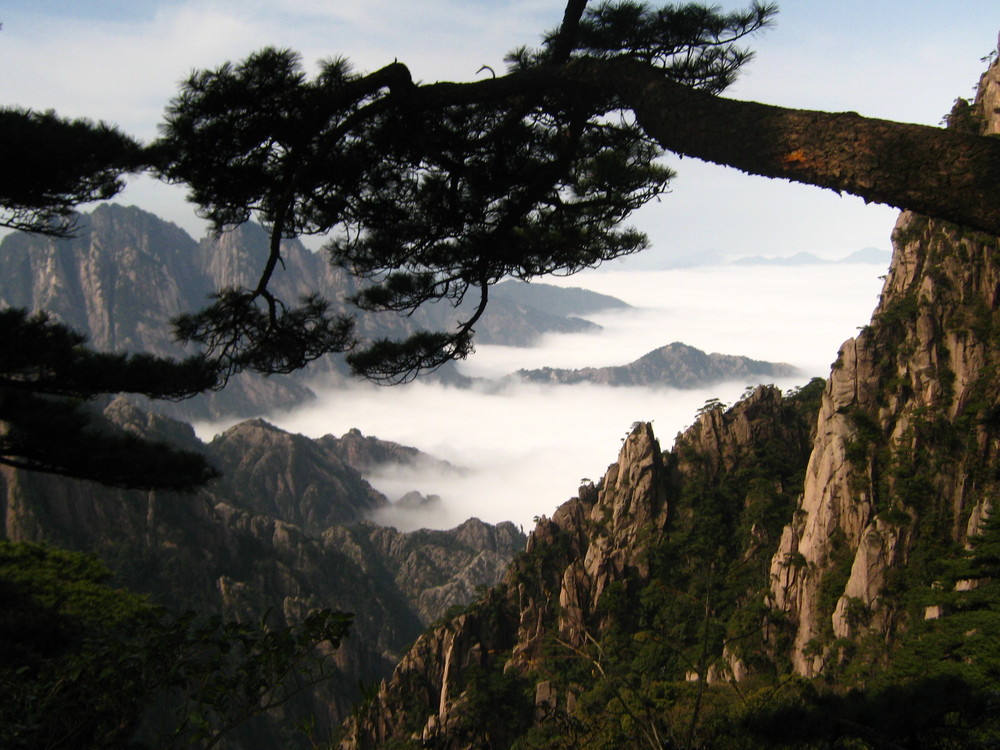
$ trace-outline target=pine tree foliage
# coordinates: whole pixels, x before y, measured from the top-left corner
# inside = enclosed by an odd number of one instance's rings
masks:
[[[327,610],[313,611],[296,625],[270,624],[268,615],[258,622],[240,623],[209,617],[170,614],[136,594],[111,587],[110,573],[95,557],[35,544],[16,544],[0,540],[0,693],[0,745],[11,750],[39,750],[43,748],[211,748],[248,720],[280,706],[336,671],[328,653],[348,634],[352,616]]]
[[[0,339],[6,347],[0,365],[0,463],[19,468],[42,471],[128,488],[185,490],[204,483],[217,475],[202,456],[128,434],[106,425],[87,408],[87,402],[103,394],[126,392],[167,399],[185,398],[212,387],[216,381],[215,369],[200,356],[179,362],[142,354],[127,355],[95,352],[84,346],[86,338],[41,313],[31,315],[20,309],[0,310]]]
[[[446,85],[417,87],[399,62],[369,74],[356,73],[342,58],[326,62],[313,80],[307,78],[295,53],[270,47],[237,64],[192,74],[169,108],[161,139],[154,145],[164,178],[190,186],[190,197],[218,230],[255,218],[271,231],[271,258],[255,290],[228,290],[206,311],[178,322],[181,337],[205,343],[226,370],[283,371],[317,352],[353,349],[347,358],[355,370],[377,381],[396,382],[470,353],[475,325],[487,307],[489,286],[507,277],[525,280],[548,274],[571,273],[646,248],[647,237],[623,224],[634,210],[663,193],[673,172],[657,162],[662,149],[620,109],[602,95],[566,95],[550,88],[523,87],[513,96],[487,92],[466,102]],[[574,55],[629,56],[651,63],[675,81],[716,93],[726,87],[749,56],[736,42],[769,22],[775,8],[756,4],[745,14],[725,14],[698,6],[658,9],[635,3],[602,4],[584,14],[586,3],[570,3],[564,25],[540,51],[518,50],[510,55],[511,73],[561,64]],[[380,340],[355,346],[346,319],[287,308],[266,289],[285,237],[314,234],[332,235],[328,247],[333,261],[369,283],[352,301],[364,310],[407,314],[429,301],[445,300],[456,306],[472,296],[474,312],[450,332],[420,332],[405,341]],[[274,356],[243,357],[247,335],[259,340],[258,355],[273,348]],[[309,318],[311,326],[287,324],[299,314]],[[304,332],[296,343],[288,335],[293,328]]]
[[[142,169],[146,164],[140,143],[110,125],[81,119],[72,120],[61,118],[51,111],[39,112],[17,108],[1,108],[0,113],[0,133],[3,137],[4,165],[0,175],[0,226],[61,237],[71,236],[74,228],[74,208],[81,203],[111,198],[123,188],[122,174]]]

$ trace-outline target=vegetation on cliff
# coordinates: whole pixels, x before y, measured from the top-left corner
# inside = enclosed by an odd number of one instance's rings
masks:
[[[771,389],[758,390],[728,412],[711,407],[665,457],[647,425],[637,425],[613,470],[536,529],[532,547],[499,588],[419,640],[392,680],[356,718],[349,741],[362,746],[431,742],[443,747],[821,745],[985,744],[996,740],[996,657],[985,632],[995,624],[995,528],[988,523],[997,476],[994,238],[972,236],[938,218],[901,224],[922,240],[892,273],[884,305],[822,394],[812,458],[806,450],[818,384],[785,399]],[[354,370],[391,383],[469,353],[492,283],[578,269],[643,248],[646,238],[620,225],[634,209],[663,192],[670,173],[655,162],[663,147],[762,173],[850,191],[997,232],[995,200],[1000,145],[970,130],[982,113],[961,111],[956,132],[726,101],[718,96],[749,56],[739,41],[769,22],[775,7],[755,3],[746,13],[569,0],[562,23],[539,50],[516,50],[508,74],[472,84],[415,85],[401,62],[362,76],[337,59],[308,81],[293,53],[267,48],[238,65],[194,73],[169,109],[163,138],[147,149],[107,127],[6,109],[0,123],[18,162],[0,178],[0,223],[61,235],[73,203],[115,193],[122,173],[148,167],[191,188],[194,199],[219,228],[258,217],[271,232],[266,262],[251,285],[219,288],[208,309],[176,318],[177,334],[207,349],[195,386],[144,386],[159,362],[90,356],[66,330],[14,313],[5,340],[61,338],[57,362],[33,347],[1,386],[7,463],[131,486],[169,486],[172,470],[122,477],[78,458],[89,437],[72,400],[120,390],[174,397],[223,383],[237,372],[289,373],[330,352],[348,350]],[[43,550],[13,547],[3,594],[45,628],[13,634],[9,723],[18,741],[49,732],[107,746],[129,741],[143,703],[164,684],[180,692],[181,720],[168,733],[212,744],[222,730],[274,699],[288,670],[323,642],[340,643],[347,619],[291,601],[292,629],[157,618],[143,601],[99,588],[103,573],[88,562]],[[313,293],[288,306],[270,286],[288,237],[331,232],[333,260],[371,284],[351,297],[361,308],[406,313],[430,301],[479,297],[473,312],[451,330],[357,345],[351,320]],[[216,507],[307,557],[317,546],[291,525]],[[62,428],[63,443],[37,439],[24,402]],[[124,691],[125,704],[104,705],[108,678]],[[810,732],[806,738],[781,733],[790,715]],[[57,566],[54,595],[35,562]],[[224,575],[216,580],[237,601],[246,592]],[[63,725],[37,720],[46,699]],[[914,703],[924,708],[918,722],[899,719]],[[300,585],[286,567],[275,565],[283,584]],[[196,480],[211,474],[195,459]]]

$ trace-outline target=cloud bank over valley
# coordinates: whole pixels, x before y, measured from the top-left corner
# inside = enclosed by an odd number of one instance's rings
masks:
[[[320,399],[294,411],[269,414],[267,419],[284,429],[314,437],[358,428],[365,434],[410,445],[467,471],[442,473],[439,468],[385,467],[367,478],[393,501],[413,490],[442,499],[419,509],[399,506],[382,511],[374,520],[406,530],[422,527],[451,528],[472,515],[493,523],[509,519],[528,528],[534,516],[548,514],[576,492],[582,478],[597,481],[617,454],[618,444],[635,420],[652,421],[664,449],[710,397],[732,404],[751,382],[718,383],[695,389],[530,384],[508,381],[500,386],[488,383],[465,389],[421,379],[409,385],[385,388],[358,382],[345,386],[313,383]],[[479,378],[499,378],[523,368],[604,366],[625,364],[674,340],[710,351],[793,364],[802,375],[774,381],[782,390],[802,385],[815,376],[826,377],[840,344],[868,322],[882,284],[880,265],[851,264],[832,266],[780,267],[729,267],[647,272],[599,271],[545,282],[580,287],[621,298],[633,308],[586,316],[603,327],[598,333],[548,335],[533,349],[482,345],[460,368],[463,374]],[[197,430],[205,438],[227,426],[202,424]]]

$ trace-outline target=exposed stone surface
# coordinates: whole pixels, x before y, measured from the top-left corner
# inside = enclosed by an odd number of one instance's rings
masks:
[[[147,352],[176,358],[194,353],[176,344],[168,321],[179,314],[204,308],[213,292],[232,286],[255,287],[269,251],[269,239],[262,228],[250,223],[197,242],[178,227],[137,208],[105,203],[79,219],[77,236],[64,241],[14,232],[0,240],[0,305],[45,310],[90,338],[91,344],[100,350]],[[355,315],[357,332],[362,338],[401,337],[420,329],[434,330],[449,327],[469,313],[467,308],[454,309],[447,303],[425,306],[411,316],[363,314],[345,302],[357,289],[357,281],[341,269],[332,267],[322,253],[313,253],[296,240],[282,243],[283,264],[276,269],[269,288],[280,298],[295,304],[305,294],[318,292],[332,303],[332,312]],[[232,379],[224,390],[181,402],[140,402],[144,407],[188,419],[217,418],[224,415],[250,416],[303,403],[314,396],[301,375],[261,377],[243,372]],[[522,302],[511,284],[509,296],[501,289],[476,329],[479,342],[528,347],[543,333],[595,330],[594,323],[553,312],[568,291],[542,284],[532,288],[538,305],[545,307],[544,297],[556,297],[552,312]],[[312,363],[307,374],[345,375],[346,367],[338,356],[329,356]]]
[[[774,438],[789,439],[789,456],[806,450],[809,428],[793,429],[777,389],[762,387],[726,414],[720,409],[705,413],[682,439],[688,441],[669,455],[662,454],[650,424],[637,423],[623,445],[617,461],[611,465],[599,483],[581,486],[578,496],[561,505],[551,518],[541,518],[530,536],[525,554],[510,566],[503,581],[462,614],[425,633],[401,661],[372,704],[349,722],[343,748],[381,748],[391,739],[411,736],[444,748],[472,747],[463,718],[467,699],[462,675],[471,667],[502,669],[503,673],[530,674],[544,659],[547,646],[558,642],[568,653],[589,647],[590,640],[607,626],[609,614],[599,604],[611,585],[637,590],[651,577],[648,551],[661,541],[676,512],[672,509],[687,476],[703,476],[703,465],[693,468],[695,451],[706,450],[708,465],[733,467],[753,453],[753,447]],[[562,695],[554,685],[541,679],[535,686],[536,716],[544,715],[546,705],[573,706],[575,699],[571,690]],[[735,674],[747,675],[748,669],[735,654],[727,657]]]
[[[206,449],[210,460],[224,475],[212,491],[223,496],[239,497],[241,506],[253,512],[283,519],[315,535],[331,525],[359,521],[378,508],[387,504],[386,499],[363,480],[359,472],[346,464],[332,447],[333,440],[315,440],[283,431],[258,418],[238,424],[213,439]]]
[[[844,636],[856,630],[846,614],[850,604],[863,607],[868,629],[879,630],[902,614],[880,594],[888,571],[904,563],[914,536],[910,531],[922,514],[939,512],[950,521],[950,537],[960,543],[976,524],[969,523],[995,488],[996,478],[984,471],[1000,451],[997,432],[988,415],[995,396],[1000,358],[993,339],[1000,294],[996,238],[968,232],[954,225],[904,212],[894,230],[894,256],[871,326],[842,346],[824,396],[804,490],[794,521],[787,526],[771,568],[773,605],[787,612],[795,626],[793,661],[796,671],[808,677],[820,673],[829,662],[831,636]],[[1000,68],[994,64],[983,78],[974,114],[984,133],[999,132]],[[832,613],[821,599],[822,580],[847,559],[853,559],[849,576]],[[950,463],[947,469],[930,467],[931,451],[938,452],[933,461]]]

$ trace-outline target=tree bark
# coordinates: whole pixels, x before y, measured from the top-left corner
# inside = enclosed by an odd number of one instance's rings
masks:
[[[834,113],[793,109],[717,97],[676,84],[646,66],[630,62],[609,63],[582,60],[581,79],[592,78],[603,87],[617,87],[620,101],[633,111],[640,126],[665,149],[771,178],[781,178],[860,196],[867,202],[882,203],[949,220],[1000,236],[1000,139],[966,134],[940,128],[863,117],[853,112]]]
[[[863,117],[853,112],[835,113],[793,109],[714,96],[671,81],[655,68],[635,60],[578,58],[562,66],[543,66],[486,81],[465,84],[439,83],[418,89],[425,105],[437,106],[526,97],[569,97],[599,102],[603,112],[620,109],[633,112],[639,125],[667,151],[736,168],[751,174],[784,179],[860,196],[865,200],[946,219],[994,235],[1000,235],[1000,138],[967,134],[941,128]]]

